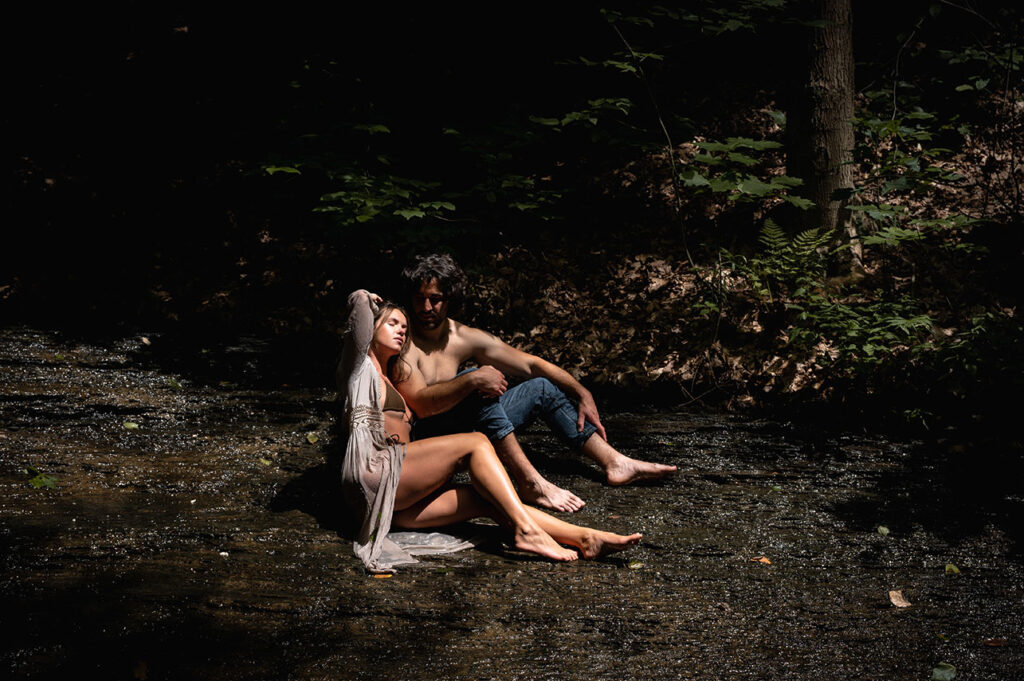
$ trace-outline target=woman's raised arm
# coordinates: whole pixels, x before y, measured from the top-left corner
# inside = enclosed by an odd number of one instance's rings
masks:
[[[374,331],[374,318],[382,299],[364,289],[359,289],[348,295],[348,317],[346,325],[345,338],[342,356],[336,371],[336,381],[339,389],[344,388],[348,378],[362,359],[367,355]]]

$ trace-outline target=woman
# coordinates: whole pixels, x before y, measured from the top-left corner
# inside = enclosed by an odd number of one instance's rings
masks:
[[[389,365],[404,362],[408,324],[405,312],[363,289],[349,295],[349,314],[345,346],[336,374],[349,433],[342,475],[344,493],[361,523],[353,549],[371,572],[390,571],[394,564],[411,561],[386,535],[392,525],[412,529],[441,526],[487,515],[513,530],[515,548],[558,561],[576,560],[578,553],[559,544],[575,546],[585,558],[594,558],[638,544],[641,534],[621,535],[575,526],[523,505],[488,439],[480,433],[464,433],[410,442],[410,411],[388,378]],[[450,481],[455,472],[468,469],[473,485],[453,485]]]

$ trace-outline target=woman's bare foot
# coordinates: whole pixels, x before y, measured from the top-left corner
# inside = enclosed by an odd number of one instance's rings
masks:
[[[538,481],[527,481],[519,487],[519,495],[524,503],[552,510],[567,512],[575,512],[584,506],[585,502],[574,494],[551,483],[541,477]]]
[[[517,549],[537,554],[556,561],[570,561],[577,560],[578,556],[576,552],[566,548],[557,543],[552,537],[536,527],[531,528],[523,527],[515,531],[514,545]]]
[[[643,461],[621,455],[612,462],[605,469],[608,484],[615,486],[625,485],[640,480],[662,478],[678,470],[676,466]]]
[[[642,535],[638,533],[630,535],[622,535],[596,530],[592,530],[585,534],[579,548],[585,559],[593,559],[624,550],[636,545],[640,542]]]

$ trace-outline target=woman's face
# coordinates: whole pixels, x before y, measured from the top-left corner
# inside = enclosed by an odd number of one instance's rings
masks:
[[[379,321],[375,330],[374,339],[376,346],[387,356],[400,352],[406,340],[408,325],[406,317],[400,310],[390,308]]]

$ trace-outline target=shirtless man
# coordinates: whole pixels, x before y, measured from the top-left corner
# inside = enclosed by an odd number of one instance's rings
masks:
[[[641,479],[658,478],[674,472],[677,467],[642,461],[625,456],[609,445],[592,394],[567,372],[545,360],[513,348],[487,332],[460,323],[448,317],[449,306],[460,303],[466,284],[465,275],[448,255],[419,256],[415,265],[403,271],[403,278],[411,295],[411,339],[406,366],[392,379],[418,419],[413,431],[414,439],[471,430],[487,433],[514,481],[524,502],[559,511],[576,511],[585,504],[578,496],[547,481],[527,459],[513,432],[540,415],[558,436],[603,467],[609,485],[624,485]],[[472,358],[480,368],[459,373],[459,366]],[[505,374],[529,379],[509,389]],[[573,406],[564,393],[572,395],[578,406]]]

